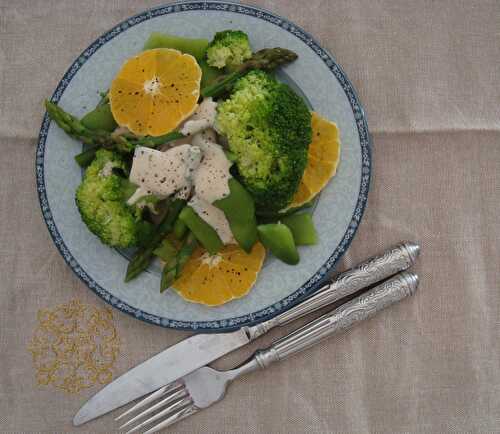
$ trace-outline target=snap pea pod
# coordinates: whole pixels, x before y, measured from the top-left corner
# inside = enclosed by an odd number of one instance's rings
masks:
[[[115,120],[111,111],[110,104],[106,103],[103,104],[99,103],[96,108],[89,112],[81,119],[81,123],[87,128],[91,130],[100,130],[110,132],[114,131],[118,126]]]
[[[312,218],[311,214],[307,213],[302,213],[298,214],[294,214],[286,217],[281,220],[282,223],[288,227],[291,231],[296,245],[313,245],[317,243],[317,235]]]
[[[284,262],[291,265],[296,265],[300,259],[291,230],[286,225],[279,223],[272,223],[258,226],[259,239],[263,244],[266,247],[278,258]]]
[[[199,61],[204,58],[209,42],[207,39],[198,39],[181,37],[160,32],[152,32],[146,42],[143,48],[146,50],[158,48],[169,48],[178,50],[184,53],[190,54]]]
[[[235,178],[231,178],[228,182],[230,194],[222,199],[215,201],[213,205],[223,211],[227,219],[234,237],[240,246],[248,253],[250,252],[257,239],[257,226],[255,214],[255,208],[253,198]]]
[[[163,292],[170,287],[175,280],[181,275],[184,266],[191,256],[198,245],[196,238],[191,231],[184,240],[182,245],[177,254],[166,263],[162,272],[162,276],[160,286],[160,292]]]
[[[173,232],[176,238],[180,240],[184,237],[188,229],[186,224],[179,218],[178,217],[176,221],[174,224]]]
[[[169,209],[165,217],[156,229],[153,235],[144,247],[138,249],[132,258],[128,265],[125,280],[127,282],[135,278],[148,267],[152,260],[154,251],[163,240],[167,234],[171,232],[174,223],[181,210],[185,205],[185,200],[175,199],[170,205]]]
[[[187,206],[180,212],[179,217],[186,225],[196,238],[205,248],[211,255],[215,254],[223,247],[223,243],[215,230],[196,213],[192,207]]]

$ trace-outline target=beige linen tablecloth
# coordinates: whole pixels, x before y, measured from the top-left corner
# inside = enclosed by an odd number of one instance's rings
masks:
[[[355,240],[339,266],[341,270],[405,238],[422,244],[422,254],[416,269],[422,279],[418,295],[348,332],[258,375],[252,375],[233,385],[224,402],[176,426],[171,432],[190,433],[417,432],[500,431],[500,2],[492,0],[458,1],[253,1],[295,21],[333,52],[353,82],[366,109],[373,138],[374,173],[367,211]],[[72,427],[71,418],[85,400],[99,389],[98,385],[73,394],[39,383],[28,348],[37,324],[37,311],[75,300],[103,309],[106,305],[75,277],[54,247],[39,211],[34,178],[35,143],[43,113],[42,100],[51,94],[70,62],[92,41],[120,20],[160,2],[115,1],[22,1],[0,0],[0,432],[116,432],[117,425],[109,415],[79,428]],[[184,333],[150,326],[114,310],[113,322],[122,341],[114,375],[121,374],[136,364],[188,335]],[[228,367],[279,334],[279,330],[218,364]]]

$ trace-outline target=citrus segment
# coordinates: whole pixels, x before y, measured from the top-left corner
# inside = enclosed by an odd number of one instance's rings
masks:
[[[197,248],[183,269],[181,276],[171,286],[186,300],[210,306],[216,306],[244,296],[248,293],[255,282],[262,266],[265,255],[265,248],[259,243],[255,243],[249,255],[238,246],[233,244],[224,246],[216,255],[211,256],[201,247]]]
[[[192,114],[196,108],[200,90],[201,70],[194,57],[172,49],[159,48],[145,51],[127,60],[113,80],[109,94],[111,109],[114,118],[119,125],[127,128],[137,135],[160,136],[173,130],[184,120]]]
[[[331,122],[312,111],[312,140],[309,146],[308,157],[308,162],[301,181],[292,202],[287,208],[293,208],[298,207],[308,202],[318,194],[335,174],[340,157],[340,145],[339,131],[335,123]]]

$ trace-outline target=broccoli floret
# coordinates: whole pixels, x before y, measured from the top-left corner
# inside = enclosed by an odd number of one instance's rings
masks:
[[[96,152],[96,157],[86,170],[83,180],[76,192],[76,203],[81,215],[82,219],[92,233],[98,236],[102,242],[111,246],[124,248],[138,245],[150,235],[153,227],[150,223],[142,220],[140,210],[128,206],[125,201],[130,192],[128,180],[115,173],[117,169],[127,173],[127,166],[120,154],[107,150],[101,149]]]
[[[227,30],[216,33],[207,50],[207,61],[210,66],[218,68],[228,67],[230,69],[241,64],[252,56],[252,53],[248,37],[243,31],[235,30]]]
[[[216,129],[227,138],[230,151],[235,155],[237,171],[242,182],[254,198],[258,212],[264,212],[281,210],[290,203],[298,187],[307,163],[308,147],[311,140],[311,114],[303,100],[285,84],[279,82],[263,71],[251,71],[237,82],[229,99],[219,104],[216,120]]]

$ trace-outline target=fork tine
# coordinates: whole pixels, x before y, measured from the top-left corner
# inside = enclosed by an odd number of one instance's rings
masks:
[[[177,422],[178,422],[196,413],[200,409],[192,405],[184,408],[180,410],[162,422],[161,422],[143,434],[151,434],[160,431],[160,430],[172,425]]]
[[[145,406],[168,393],[173,392],[173,389],[177,390],[178,388],[184,386],[179,382],[175,382],[162,387],[154,392],[126,411],[117,417],[114,421],[117,421],[134,412]]]
[[[127,432],[126,434],[131,434],[159,419],[172,413],[173,412],[177,412],[173,415],[175,416],[179,410],[189,405],[193,405],[191,398],[188,396],[181,400],[174,403],[169,406],[165,409],[154,415]],[[173,416],[169,416],[169,420],[170,418]]]
[[[149,414],[163,407],[172,402],[177,400],[188,396],[188,391],[184,388],[178,390],[177,389],[171,393],[165,398],[134,417],[120,427],[119,429],[122,429]]]

